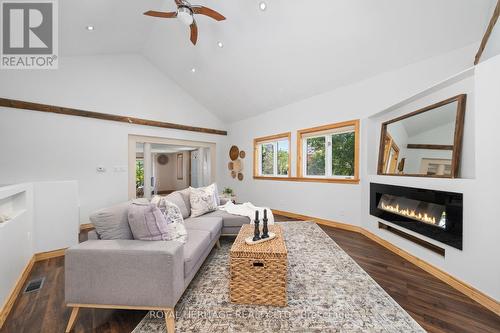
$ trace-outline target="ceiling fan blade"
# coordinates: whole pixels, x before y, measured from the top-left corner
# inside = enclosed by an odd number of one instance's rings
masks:
[[[183,5],[183,1],[181,0],[175,0],[176,5],[178,6]]]
[[[196,21],[193,20],[193,22],[190,26],[191,34],[190,39],[194,46],[195,44],[196,46],[198,35],[198,27],[197,29]]]
[[[144,15],[156,17],[167,18],[173,18],[177,17],[177,12],[164,12],[152,11],[148,11],[144,13]]]
[[[194,6],[193,5],[192,10],[194,14],[199,14],[203,15],[208,16],[218,21],[221,21],[226,19],[223,15],[214,10],[207,7],[201,6]]]

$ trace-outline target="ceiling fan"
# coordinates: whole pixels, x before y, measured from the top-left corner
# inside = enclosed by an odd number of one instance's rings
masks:
[[[193,15],[198,14],[208,16],[218,21],[221,21],[226,19],[225,17],[216,11],[207,7],[196,5],[192,5],[185,0],[174,0],[177,6],[177,12],[170,12],[148,11],[144,13],[144,15],[163,18],[178,18],[186,25],[190,26],[191,36],[190,34],[190,39],[193,44],[196,45],[198,36],[198,29],[195,21]]]

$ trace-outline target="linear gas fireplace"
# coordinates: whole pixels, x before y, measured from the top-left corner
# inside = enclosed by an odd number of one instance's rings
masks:
[[[447,192],[382,184],[370,183],[370,214],[441,242],[461,250],[462,248],[462,225],[463,197],[462,193]]]

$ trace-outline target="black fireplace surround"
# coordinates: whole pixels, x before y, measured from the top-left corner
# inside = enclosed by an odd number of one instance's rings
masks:
[[[459,193],[439,191],[374,183],[370,183],[370,214],[384,220],[398,225],[458,249],[462,250],[463,237],[462,234],[463,212],[463,194]]]

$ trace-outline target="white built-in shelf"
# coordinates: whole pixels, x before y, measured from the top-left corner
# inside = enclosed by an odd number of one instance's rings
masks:
[[[7,189],[4,191],[0,191],[0,214],[9,216],[9,218],[7,221],[0,223],[0,228],[3,228],[10,224],[15,222],[17,218],[23,215],[27,210],[26,204],[27,206],[26,189],[13,189],[8,187],[0,188],[1,189]]]
[[[17,219],[23,216],[27,211],[27,209],[22,209],[20,210],[15,212],[14,215],[9,215],[10,219],[2,223],[0,223],[0,229],[1,229],[12,223]]]

